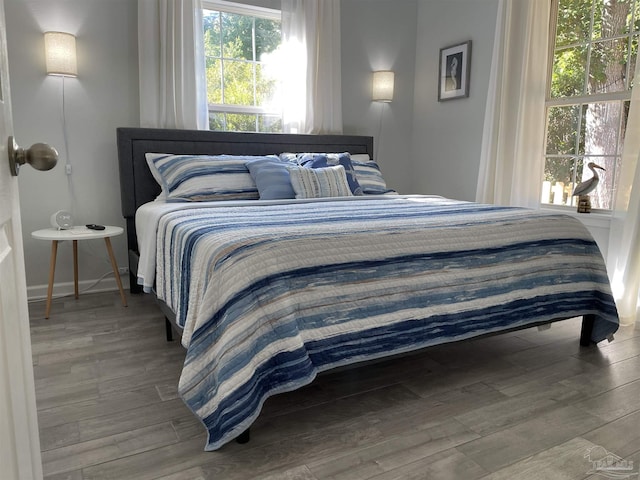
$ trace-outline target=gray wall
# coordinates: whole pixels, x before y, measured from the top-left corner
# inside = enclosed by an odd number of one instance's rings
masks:
[[[121,213],[115,135],[116,126],[138,126],[137,2],[130,0],[5,0],[7,27],[7,41],[15,137],[25,148],[36,142],[47,142],[58,149],[61,156],[58,167],[48,172],[37,172],[29,167],[21,169],[19,183],[26,263],[26,271],[30,297],[42,295],[47,282],[50,247],[46,242],[31,239],[30,231],[48,227],[50,214],[60,209],[72,209],[77,224],[98,223],[124,226]],[[77,36],[78,78],[65,79],[65,100],[68,146],[68,155],[65,151],[62,120],[62,78],[45,75],[43,31],[58,30],[73,33]],[[79,246],[80,279],[89,284],[111,269],[103,241],[80,241]],[[62,244],[59,249],[56,283],[73,282],[70,245]],[[113,239],[113,245],[119,265],[126,266],[126,251],[124,235]],[[68,156],[72,165],[72,175],[66,176],[63,165]]]
[[[22,169],[19,180],[29,296],[40,296],[46,291],[50,245],[30,238],[31,231],[49,226],[50,213],[73,207],[77,224],[98,223],[124,226],[121,216],[115,130],[119,126],[138,126],[137,2],[133,0],[5,0],[7,35],[15,135],[23,147],[44,140],[60,150],[62,164],[49,172],[35,172],[29,167]],[[376,136],[376,155],[389,185],[402,193],[435,193],[469,200],[474,197],[497,4],[497,0],[341,0],[343,116],[345,133]],[[66,176],[63,167],[66,156],[62,124],[62,79],[44,75],[43,32],[49,30],[68,31],[77,35],[79,78],[65,80],[67,133],[72,175]],[[438,49],[469,38],[473,43],[470,99],[437,103]],[[102,242],[82,242],[80,246],[80,277],[87,285],[111,269]],[[387,105],[371,102],[371,72],[382,68],[396,71],[394,101]],[[72,275],[70,245],[61,245],[55,283],[65,283],[69,292]],[[119,265],[126,266],[126,249],[124,236],[112,240]],[[274,0],[250,0],[258,4],[273,4]]]
[[[414,69],[416,54],[416,36],[418,3],[414,0],[395,1],[391,0],[341,0],[342,79],[343,119],[344,133],[351,134],[373,135],[376,141],[374,152],[389,186],[402,193],[412,193],[411,174],[409,163],[413,116]],[[371,102],[372,72],[376,70],[393,70],[395,74],[394,98],[390,104]]]
[[[341,14],[343,119],[345,133],[373,135],[376,139],[376,156],[389,185],[402,193],[438,194],[466,200],[474,200],[478,173],[486,97],[488,86],[498,0],[342,0]],[[440,48],[472,39],[472,52],[470,98],[437,102],[438,65]],[[395,89],[393,102],[385,105],[371,101],[371,71],[388,69],[395,71]]]
[[[415,193],[434,194],[465,200],[474,200],[479,168],[480,150],[498,4],[498,0],[420,0],[418,7],[418,31],[416,39],[415,85],[411,164],[412,189]],[[437,100],[439,49],[472,39],[472,50],[469,98],[441,102]]]

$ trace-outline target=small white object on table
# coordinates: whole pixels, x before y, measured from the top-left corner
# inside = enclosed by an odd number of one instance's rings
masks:
[[[111,263],[116,282],[118,286],[123,306],[127,307],[127,303],[110,239],[109,238],[123,234],[123,228],[115,226],[105,226],[105,230],[94,230],[90,229],[85,226],[75,226],[71,228],[62,230],[54,228],[49,228],[35,231],[31,234],[33,238],[43,240],[48,240],[52,241],[51,255],[49,277],[45,318],[49,319],[53,289],[57,252],[58,242],[68,240],[73,240],[74,283],[74,291],[76,300],[79,296],[78,285],[78,257],[77,244],[78,240],[84,240],[104,238],[107,250]]]

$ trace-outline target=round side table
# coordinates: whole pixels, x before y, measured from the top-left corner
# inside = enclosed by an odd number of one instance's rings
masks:
[[[49,319],[53,289],[58,242],[68,240],[73,242],[74,291],[76,300],[79,296],[78,283],[78,255],[77,242],[80,240],[86,240],[104,238],[116,282],[118,286],[123,306],[127,307],[127,303],[110,239],[109,238],[123,234],[123,228],[115,226],[105,226],[105,230],[91,230],[84,226],[76,226],[69,229],[62,230],[54,228],[49,228],[35,231],[31,234],[33,238],[43,240],[50,240],[52,243],[48,287],[45,318]]]

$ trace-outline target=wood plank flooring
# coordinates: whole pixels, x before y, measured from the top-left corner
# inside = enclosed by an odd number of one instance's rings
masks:
[[[178,397],[177,384],[184,352],[177,342],[165,342],[163,318],[151,297],[144,295],[129,296],[129,308],[122,307],[117,291],[55,300],[50,320],[45,320],[43,302],[30,303],[31,329],[43,466],[47,480],[132,479],[192,480],[199,479],[285,479],[294,480],[353,479],[603,479],[593,462],[608,452],[625,461],[636,479],[640,462],[640,327],[621,328],[612,343],[589,348],[579,347],[580,320],[562,322],[543,332],[535,329],[431,348],[422,353],[322,375],[306,388],[269,399],[252,430],[252,440],[244,446],[232,442],[216,452],[203,452],[206,437],[203,428]]]

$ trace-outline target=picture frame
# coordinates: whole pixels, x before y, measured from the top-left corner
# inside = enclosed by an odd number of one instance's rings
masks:
[[[440,49],[439,66],[438,101],[444,101],[469,97],[470,75],[471,49],[472,43],[470,39],[469,41],[446,47]]]

